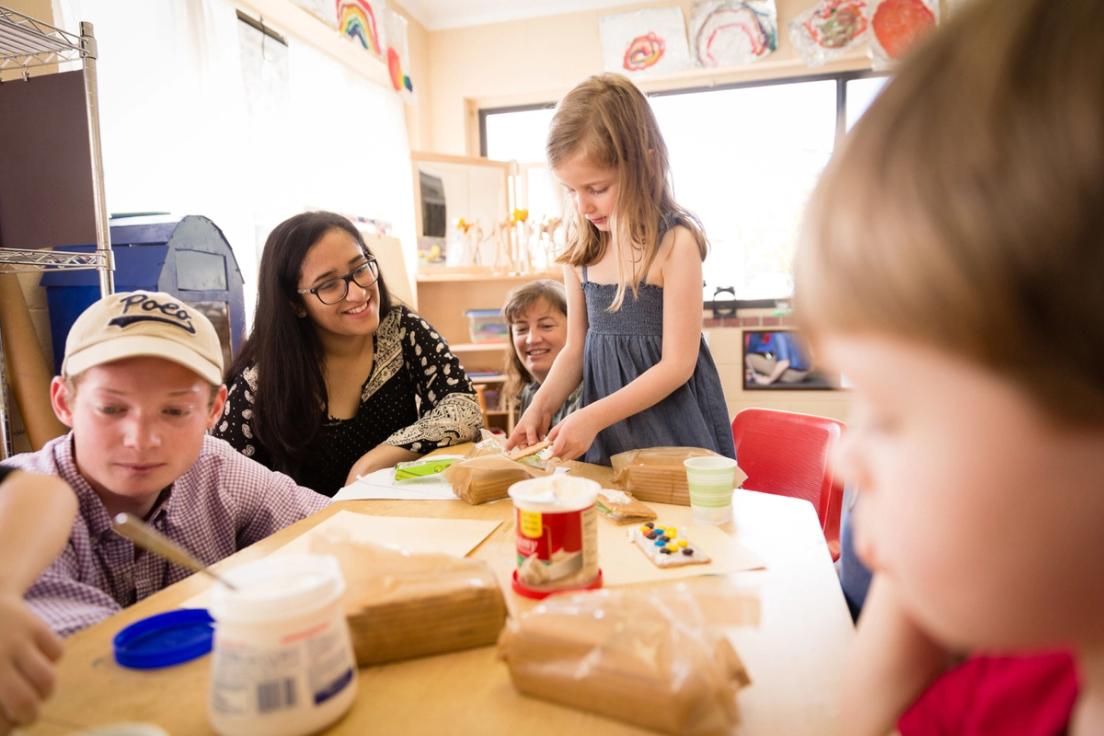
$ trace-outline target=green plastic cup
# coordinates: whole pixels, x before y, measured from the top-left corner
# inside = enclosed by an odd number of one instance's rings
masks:
[[[715,455],[686,458],[684,462],[687,476],[692,514],[695,521],[711,524],[723,524],[732,521],[732,500],[735,483],[736,460],[727,457]]]

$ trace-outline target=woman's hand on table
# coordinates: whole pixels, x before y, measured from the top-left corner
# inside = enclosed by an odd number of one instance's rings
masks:
[[[33,722],[38,714],[39,705],[50,695],[54,687],[54,664],[62,655],[62,642],[43,621],[36,616],[19,595],[0,593],[0,734],[7,734],[14,726],[26,726]]]
[[[379,445],[363,455],[352,466],[347,476],[346,485],[352,484],[359,478],[381,469],[392,467],[398,463],[419,458],[419,454],[404,448],[387,445]]]
[[[564,460],[573,460],[583,455],[593,443],[598,432],[605,426],[591,419],[590,413],[585,410],[579,410],[567,416],[549,432],[547,439],[551,442],[551,456]]]

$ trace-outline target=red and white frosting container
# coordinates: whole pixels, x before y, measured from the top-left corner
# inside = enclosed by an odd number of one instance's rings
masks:
[[[513,574],[513,589],[522,595],[539,599],[559,591],[599,588],[603,584],[598,562],[596,497],[601,485],[590,480],[557,474],[518,482],[510,486],[509,493],[515,507],[515,525],[517,568]]]

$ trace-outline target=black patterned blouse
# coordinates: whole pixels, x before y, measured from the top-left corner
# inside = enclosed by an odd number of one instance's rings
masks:
[[[374,366],[361,391],[361,404],[355,416],[346,420],[325,416],[319,431],[307,447],[308,461],[294,477],[296,482],[331,497],[344,485],[350,467],[365,453],[382,443],[421,453],[475,439],[483,421],[471,382],[444,340],[423,318],[401,305],[392,308],[377,328]],[[212,433],[264,465],[271,467],[269,453],[256,441],[251,421],[258,376],[254,366],[229,380],[229,394],[222,416]]]

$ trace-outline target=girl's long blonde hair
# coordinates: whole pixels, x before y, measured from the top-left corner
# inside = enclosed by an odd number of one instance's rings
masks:
[[[703,260],[707,252],[707,242],[699,221],[676,203],[672,195],[667,149],[648,101],[630,80],[615,73],[591,77],[577,86],[560,101],[552,121],[546,149],[549,164],[553,170],[581,153],[595,166],[617,169],[618,196],[610,219],[610,233],[601,232],[579,212],[568,219],[568,246],[558,260],[573,266],[591,265],[602,258],[612,243],[618,254],[618,290],[609,310],[615,311],[621,307],[627,287],[636,296],[640,282],[645,279],[658,251],[661,220],[666,217],[688,228],[696,241]],[[622,255],[625,248],[641,248],[644,256],[627,274]]]

